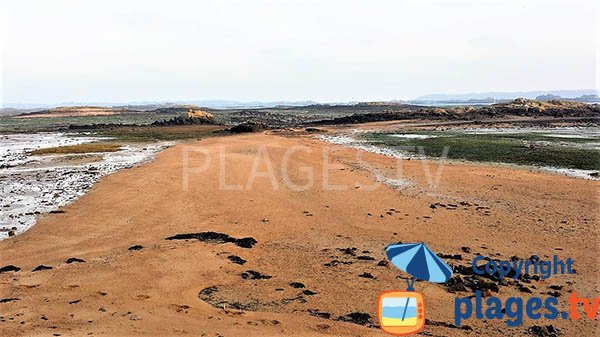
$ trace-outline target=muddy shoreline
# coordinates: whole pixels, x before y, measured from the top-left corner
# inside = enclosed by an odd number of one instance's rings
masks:
[[[60,208],[82,196],[103,176],[140,164],[151,159],[156,153],[173,144],[164,142],[153,144],[124,144],[119,151],[111,153],[94,153],[34,156],[27,153],[32,150],[49,148],[60,146],[89,143],[108,139],[103,137],[95,137],[58,133],[42,133],[38,134],[15,134],[0,137],[0,166],[0,196],[1,202],[0,229],[0,240],[23,233],[35,224],[39,216],[50,213],[61,212]]]

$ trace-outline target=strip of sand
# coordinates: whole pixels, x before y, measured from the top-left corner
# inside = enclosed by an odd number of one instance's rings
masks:
[[[328,144],[311,137],[280,136],[275,134],[254,134],[207,139],[170,148],[149,163],[105,177],[84,196],[64,209],[65,213],[44,216],[30,231],[0,243],[0,267],[13,264],[22,270],[0,273],[0,312],[0,336],[45,336],[57,333],[63,336],[100,335],[113,336],[158,335],[255,336],[354,336],[385,335],[375,327],[377,298],[380,291],[405,288],[404,274],[380,261],[385,260],[383,247],[391,243],[425,241],[435,252],[461,255],[462,260],[448,261],[452,264],[467,264],[476,252],[498,259],[556,254],[574,259],[577,273],[534,284],[533,294],[523,293],[515,286],[501,287],[497,297],[540,295],[549,291],[548,285],[561,285],[565,296],[572,290],[593,298],[599,291],[598,232],[599,182],[506,168],[450,163],[444,166],[436,186],[439,163],[414,160],[405,161]],[[522,327],[508,328],[502,321],[467,321],[472,330],[455,328],[444,323],[454,323],[453,300],[456,295],[441,285],[417,282],[415,286],[426,298],[428,324],[423,331],[438,336],[479,336],[524,335],[531,325],[553,324],[567,336],[595,336],[598,320],[535,322],[525,320]],[[398,165],[402,165],[402,179],[412,182],[404,187],[372,186],[379,174],[393,179]],[[225,233],[231,238],[213,237],[209,240],[165,240],[175,235],[206,232]],[[253,238],[258,242],[250,247],[236,244],[241,238]],[[310,170],[314,183],[307,189],[297,188],[308,181]],[[47,270],[31,271],[40,265],[53,267]],[[271,170],[272,176],[250,175]],[[184,180],[186,152],[189,171]]]

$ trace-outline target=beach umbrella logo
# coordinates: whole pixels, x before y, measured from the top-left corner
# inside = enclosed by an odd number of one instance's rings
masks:
[[[393,244],[386,247],[386,255],[393,265],[399,269],[409,274],[411,278],[407,280],[407,290],[384,291],[380,294],[378,304],[378,316],[381,329],[388,333],[401,336],[415,334],[422,330],[425,324],[425,301],[422,293],[414,291],[414,283],[416,279],[430,282],[441,283],[447,282],[452,277],[452,268],[434,253],[423,243],[412,243],[408,244]]]

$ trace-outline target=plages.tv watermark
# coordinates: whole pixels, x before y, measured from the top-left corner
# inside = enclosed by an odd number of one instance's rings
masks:
[[[560,319],[567,320],[578,320],[584,318],[595,320],[597,317],[600,301],[598,297],[591,298],[579,295],[575,291],[571,291],[564,301],[555,296],[549,296],[545,297],[533,296],[526,298],[518,296],[511,296],[504,300],[495,296],[486,296],[478,289],[474,296],[456,297],[454,303],[455,326],[460,326],[467,320],[472,319],[485,320],[503,320],[508,327],[515,327],[521,325],[525,316],[531,320],[545,319],[550,320]],[[512,260],[508,261],[496,260],[489,260],[483,264],[485,257],[478,255],[472,260],[472,269],[475,274],[480,275],[486,274],[503,282],[507,279],[520,280],[522,276],[527,275],[531,278],[544,280],[562,275],[575,274],[573,259],[569,258],[563,259],[556,255],[548,260],[542,260],[536,256],[529,260]]]
[[[216,178],[219,190],[228,190],[239,191],[253,189],[259,180],[266,181],[273,190],[287,189],[298,192],[305,191],[318,187],[326,191],[345,191],[356,188],[369,191],[374,190],[384,185],[400,188],[411,185],[404,177],[403,161],[412,158],[400,156],[388,157],[395,160],[395,165],[386,165],[394,168],[384,171],[363,159],[362,151],[356,150],[351,167],[366,171],[372,178],[368,183],[357,181],[345,184],[335,180],[332,172],[349,168],[332,157],[332,153],[335,148],[326,146],[317,149],[302,145],[296,145],[285,149],[282,155],[278,152],[278,156],[273,156],[273,149],[265,145],[260,145],[251,150],[254,157],[251,167],[247,172],[243,172],[245,177],[244,181],[240,182],[241,175],[238,169],[239,164],[225,144],[217,147],[218,151],[214,151],[215,147],[211,147],[211,151],[204,147],[196,145],[182,146],[182,186],[184,191],[189,191],[191,176],[212,173],[211,180]],[[436,165],[432,165],[428,160],[420,160],[422,172],[430,189],[435,190],[439,186],[447,157],[449,147],[445,147],[441,157],[431,158],[436,160]],[[302,155],[312,155],[317,154],[320,158],[319,162],[311,165],[301,159]],[[398,150],[417,150],[421,157],[425,157],[426,153],[423,147],[399,147]],[[296,165],[291,165],[294,159],[298,159]]]
[[[436,283],[447,283],[452,279],[453,269],[440,257],[430,250],[424,242],[415,243],[398,243],[389,245],[385,248],[386,256],[395,267],[411,276],[406,280],[408,288],[404,290],[387,290],[380,293],[377,302],[378,318],[380,327],[383,331],[393,335],[402,336],[413,335],[420,332],[427,324],[425,295],[414,290],[415,279]],[[600,302],[600,298],[582,296],[571,290],[565,301],[566,305],[561,306],[558,298],[561,294],[551,294],[546,297],[533,296],[529,297],[513,296],[503,299],[476,289],[474,296],[456,297],[454,301],[455,326],[460,327],[468,320],[477,319],[486,322],[493,320],[503,320],[508,327],[516,327],[522,325],[525,317],[531,320],[552,320],[556,319],[571,320],[587,319],[596,321]],[[541,283],[554,276],[575,274],[574,260],[570,258],[560,258],[557,254],[544,261],[535,255],[527,260],[515,258],[508,260],[493,260],[477,254],[470,265],[473,274],[492,279],[507,286],[507,280],[512,279],[516,282],[523,282],[527,280],[537,280]]]

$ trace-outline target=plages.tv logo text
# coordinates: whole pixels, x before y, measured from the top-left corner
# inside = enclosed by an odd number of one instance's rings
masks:
[[[592,320],[596,319],[600,303],[600,298],[579,297],[574,291],[567,297],[568,309],[560,310],[559,299],[555,296],[540,297],[532,296],[528,298],[518,297],[508,297],[505,301],[495,296],[486,296],[478,289],[473,297],[456,297],[454,305],[455,319],[455,326],[461,326],[465,320],[473,318],[491,320],[495,319],[504,320],[507,326],[512,327],[521,325],[525,316],[532,320],[545,319],[551,320],[559,318],[577,320],[584,316]],[[509,261],[488,260],[485,264],[481,263],[485,258],[479,254],[473,259],[472,268],[474,273],[480,275],[486,274],[497,279],[502,283],[506,285],[506,279],[512,279],[516,281],[526,274],[528,278],[539,279],[547,279],[556,275],[574,274],[574,262],[570,257],[564,260],[555,255],[549,260],[540,260],[536,255],[528,260],[520,260],[516,259]],[[583,305],[585,315],[581,315],[578,308],[579,303]]]

